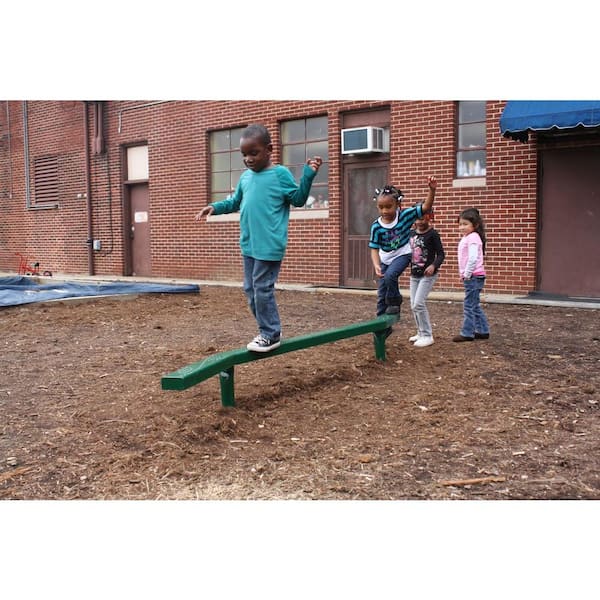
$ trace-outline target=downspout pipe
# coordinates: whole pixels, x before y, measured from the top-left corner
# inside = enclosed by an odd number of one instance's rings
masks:
[[[11,136],[10,109],[9,102],[8,99],[5,103],[6,113],[7,131],[8,153],[8,164],[9,186],[9,200],[12,200],[13,196],[13,189],[12,166]]]
[[[95,275],[95,271],[93,245],[93,214],[92,207],[91,176],[90,149],[89,141],[88,118],[88,102],[83,100],[83,122],[84,132],[85,172],[86,194],[87,222],[87,238],[86,242],[88,251],[88,271],[90,276]]]
[[[30,158],[29,147],[28,111],[26,99],[22,103],[23,125],[23,134],[24,156],[25,191],[26,193],[26,209],[30,209],[31,207],[30,173],[29,162]]]

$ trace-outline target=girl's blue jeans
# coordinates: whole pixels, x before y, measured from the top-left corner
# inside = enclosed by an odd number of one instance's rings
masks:
[[[427,304],[427,299],[430,292],[440,273],[436,273],[432,276],[410,277],[410,293],[411,307],[417,328],[417,334],[422,337],[433,337],[432,330]]]
[[[249,307],[257,322],[260,334],[271,340],[279,340],[281,333],[281,324],[278,309],[275,298],[275,286],[281,266],[281,261],[264,261],[243,255],[244,267],[244,276],[243,289],[248,301]]]
[[[469,279],[463,281],[465,292],[463,314],[463,324],[460,334],[464,337],[474,337],[474,333],[489,334],[489,328],[488,322],[480,304],[480,295],[485,283],[485,276],[473,276]]]
[[[400,292],[398,282],[399,277],[410,263],[411,259],[411,254],[397,256],[390,265],[381,264],[382,277],[378,279],[377,306],[376,316],[384,314],[387,306],[390,305],[400,306],[402,302],[402,298]]]

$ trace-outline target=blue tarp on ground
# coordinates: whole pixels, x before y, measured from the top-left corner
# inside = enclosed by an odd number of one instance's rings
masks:
[[[21,276],[11,276],[7,277],[0,277],[0,307],[7,306],[12,306],[29,303],[70,298],[124,294],[155,293],[199,293],[199,286],[195,284],[172,284],[137,282],[78,282],[58,281],[50,283],[41,284],[31,277]]]

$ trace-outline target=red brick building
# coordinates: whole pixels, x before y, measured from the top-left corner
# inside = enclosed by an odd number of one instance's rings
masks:
[[[600,263],[598,259],[598,209],[600,133],[597,126],[554,128],[531,132],[526,143],[502,136],[500,124],[506,101],[268,101],[9,101],[0,102],[0,271],[14,272],[21,252],[57,274],[135,275],[213,280],[242,280],[236,215],[226,215],[198,223],[193,216],[204,204],[227,195],[242,170],[238,147],[240,128],[257,121],[271,129],[275,159],[296,171],[307,155],[321,154],[326,161],[313,186],[312,206],[291,211],[288,249],[279,282],[339,287],[374,288],[367,243],[369,227],[377,212],[372,199],[374,188],[391,182],[405,192],[404,205],[425,199],[427,176],[438,177],[435,223],[448,253],[436,290],[461,290],[456,264],[457,216],[464,207],[477,206],[485,219],[488,236],[486,291],[527,295],[532,292],[600,298]],[[357,146],[342,149],[342,130],[349,130],[344,138]]]

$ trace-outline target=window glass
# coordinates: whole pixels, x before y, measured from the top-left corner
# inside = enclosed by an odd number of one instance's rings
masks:
[[[286,144],[298,142],[303,142],[305,139],[305,120],[297,120],[295,121],[289,121],[282,124],[281,135],[282,143]]]
[[[463,125],[459,129],[459,136],[458,143],[460,148],[478,147],[479,148],[485,146],[485,123],[476,123]]]
[[[486,101],[461,101],[457,103],[456,150],[456,178],[485,176],[487,171],[486,166]]]
[[[458,177],[481,176],[486,176],[486,155],[485,151],[479,150],[474,151],[462,151],[457,153],[458,164],[457,167],[457,173]]]
[[[219,131],[211,133],[211,141],[210,148],[211,152],[225,151],[230,149],[230,134],[229,130],[225,131]]]
[[[212,178],[211,185],[213,190],[218,191],[226,195],[230,192],[230,186],[231,178],[229,172],[212,172]]]
[[[217,154],[212,154],[211,159],[211,167],[213,171],[226,171],[230,169],[230,153],[219,153]]]
[[[288,121],[281,124],[282,161],[285,166],[289,168],[296,181],[300,181],[307,158],[319,156],[323,159],[323,163],[312,184],[309,198],[305,206],[297,210],[320,208],[327,208],[329,204],[328,177],[329,172],[328,163],[328,116],[322,116]]]
[[[292,165],[303,164],[306,160],[306,149],[304,144],[297,145],[290,145],[283,148],[282,158],[285,165]]]
[[[325,139],[325,141],[313,142],[306,144],[306,158],[316,156],[320,156],[324,162],[328,160],[328,143]]]
[[[244,170],[245,167],[241,153],[238,149],[230,155],[231,161],[231,170]]]
[[[327,184],[328,180],[329,170],[329,164],[323,163],[313,181],[313,186],[317,184]]]
[[[148,146],[145,145],[127,148],[127,179],[131,181],[148,179],[149,175],[148,160]]]
[[[209,138],[211,173],[211,202],[226,198],[234,190],[245,167],[239,149],[241,135],[244,128],[235,128],[235,129],[211,132]]]
[[[231,130],[230,139],[230,149],[235,150],[239,150],[241,137],[245,127],[237,128]]]
[[[327,139],[328,135],[328,120],[326,116],[318,118],[307,119],[306,126],[306,139],[309,140],[323,139]]]
[[[486,109],[484,101],[461,101],[459,104],[459,123],[468,123],[472,122],[485,121],[486,117]]]
[[[311,194],[307,202],[307,208],[311,209],[328,208],[329,206],[329,199],[328,186],[322,186],[311,189]]]

